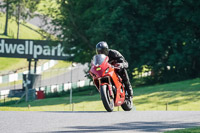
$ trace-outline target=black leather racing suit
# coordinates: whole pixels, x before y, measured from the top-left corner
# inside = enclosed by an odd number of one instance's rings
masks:
[[[109,56],[109,63],[113,65],[116,65],[114,64],[118,63],[122,64],[123,68],[119,69],[117,72],[120,76],[122,78],[124,85],[125,83],[125,88],[128,93],[129,96],[133,96],[133,92],[132,87],[130,83],[130,82],[127,71],[126,72],[126,68],[128,68],[128,63],[122,55],[121,53],[115,50],[111,49],[109,49],[108,58]]]

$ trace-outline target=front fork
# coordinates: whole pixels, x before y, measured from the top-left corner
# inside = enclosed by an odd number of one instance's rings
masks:
[[[109,76],[104,77],[103,78],[107,78],[108,79],[108,83],[102,83],[101,80],[102,78],[99,78],[98,80],[99,84],[99,88],[101,88],[102,85],[107,85],[108,87],[109,92],[109,96],[113,99],[114,99],[114,94],[112,88],[111,84],[112,86],[111,80]]]

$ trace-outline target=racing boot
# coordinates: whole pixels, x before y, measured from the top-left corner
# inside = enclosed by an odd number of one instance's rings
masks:
[[[127,92],[129,97],[132,98],[133,96],[133,90],[131,85],[129,81],[127,81],[123,84],[125,84],[125,88]]]

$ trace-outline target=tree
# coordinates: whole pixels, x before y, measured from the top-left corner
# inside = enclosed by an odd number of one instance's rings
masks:
[[[8,11],[9,13],[9,4],[8,0],[7,0],[5,6],[6,4],[6,17],[5,26],[4,33],[3,34],[7,36],[8,35],[7,31],[8,27],[8,16],[9,18],[8,14],[9,15]],[[2,4],[1,6],[3,7]]]
[[[141,1],[137,0],[95,0],[62,0],[61,3],[59,18],[54,19],[54,25],[61,25],[58,30],[62,31],[60,36],[57,36],[65,42],[67,52],[74,55],[73,61],[84,62],[89,62],[92,57],[95,53],[95,47],[96,43],[103,40],[108,42],[109,46],[120,51],[125,57],[129,63],[129,75],[132,76],[132,72],[138,68],[137,70],[142,71],[144,65],[155,74],[151,77],[151,82],[168,82],[176,80],[180,80],[200,76],[200,70],[198,69],[200,66],[200,26],[199,22],[200,18],[199,14],[200,10],[200,2],[193,0],[145,0]]]
[[[4,0],[2,6],[1,4],[0,8],[6,9],[6,19],[5,24],[4,35],[8,36],[7,28],[8,30],[8,21],[12,16],[16,18],[16,22],[18,25],[17,37],[18,35],[19,37],[19,29],[20,19],[24,21],[33,17],[34,17],[34,13],[37,9],[37,4],[39,4],[40,0],[33,0],[35,1],[29,0]]]

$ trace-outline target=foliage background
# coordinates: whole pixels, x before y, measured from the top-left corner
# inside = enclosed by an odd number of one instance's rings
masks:
[[[75,54],[73,60],[80,62],[89,62],[91,58],[95,53],[95,46],[98,42],[103,40],[106,41],[111,48],[119,50],[125,57],[129,64],[129,74],[133,77],[132,73],[134,70],[141,71],[144,66],[149,70],[152,70],[152,77],[147,80],[152,83],[157,82],[168,82],[196,77],[200,77],[200,46],[199,42],[200,36],[200,16],[198,15],[200,11],[200,1],[190,0],[145,0],[141,1],[137,0],[83,0],[62,0],[57,3],[60,3],[60,11],[58,19],[54,19],[53,23],[61,26],[59,30],[62,30],[62,36],[57,36],[64,41],[69,51],[68,52]]]

